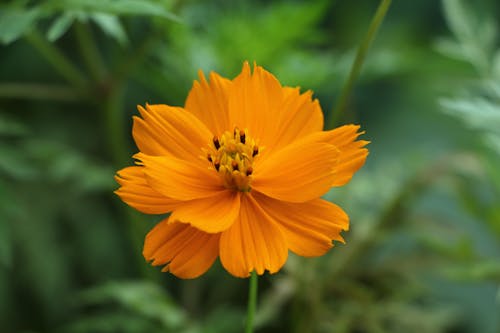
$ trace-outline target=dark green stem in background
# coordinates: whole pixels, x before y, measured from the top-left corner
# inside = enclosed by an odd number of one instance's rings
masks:
[[[258,277],[257,272],[253,271],[249,280],[249,290],[248,299],[247,316],[245,328],[245,333],[253,333],[253,325],[256,308],[257,299],[258,281]]]
[[[0,83],[0,98],[16,98],[23,99],[46,100],[66,101],[71,102],[80,101],[80,97],[77,91],[66,85],[45,84],[39,83]]]
[[[54,44],[47,41],[44,37],[35,31],[26,36],[27,41],[35,48],[54,69],[58,73],[73,87],[73,91],[81,98],[102,111],[104,127],[107,135],[109,150],[113,164],[117,168],[126,166],[130,161],[127,142],[123,115],[125,90],[125,76],[120,76],[120,80],[108,77],[108,72],[99,52],[91,33],[86,25],[77,22],[75,31],[83,60],[92,80],[88,79]],[[138,266],[145,276],[150,274],[141,254],[141,250],[146,225],[142,223],[140,215],[120,203],[120,207],[123,207],[124,215],[134,251],[137,255]],[[4,92],[13,95],[20,94],[19,86],[3,86]],[[54,90],[38,90],[41,97],[52,96]]]
[[[144,57],[150,52],[155,45],[161,41],[161,34],[157,33],[154,33],[149,35],[144,39],[142,43],[134,48],[132,53],[127,57],[122,59],[117,65],[114,71],[116,80],[122,80],[129,75],[135,68],[139,64],[144,61]]]
[[[105,97],[103,106],[102,104],[104,118],[105,130],[107,134],[109,151],[115,168],[122,168],[130,163],[129,153],[127,149],[128,145],[126,138],[126,126],[124,122],[123,112],[124,108],[125,82],[114,82],[110,87],[111,89]],[[127,207],[121,202],[119,202],[120,209],[124,212],[124,218],[131,243],[134,250],[133,252],[139,269],[144,276],[150,276],[151,271],[148,268],[142,255],[142,246],[147,225],[142,220],[141,215],[137,212]]]
[[[112,160],[116,167],[125,166],[129,161],[129,154],[127,150],[127,143],[125,139],[125,128],[126,128],[122,114],[123,108],[123,100],[125,92],[125,85],[121,82],[113,84],[105,97],[103,108],[105,125],[106,132],[108,136],[109,145],[109,149],[112,155]]]
[[[79,69],[71,63],[61,51],[37,32],[35,31],[25,36],[26,38],[41,54],[52,66],[58,73],[78,90],[83,95],[87,95],[88,83],[87,78],[83,75]]]
[[[106,74],[106,67],[99,52],[93,39],[92,34],[87,25],[80,22],[75,23],[75,31],[78,42],[81,52],[83,60],[92,77],[94,81],[98,82],[102,81]]]
[[[367,33],[364,39],[357,49],[355,59],[350,71],[349,76],[343,87],[339,98],[332,112],[331,123],[331,128],[334,128],[337,124],[341,116],[344,112],[353,88],[354,83],[359,75],[368,50],[375,36],[378,29],[383,21],[391,3],[391,0],[382,0],[379,5],[375,14],[371,22]]]

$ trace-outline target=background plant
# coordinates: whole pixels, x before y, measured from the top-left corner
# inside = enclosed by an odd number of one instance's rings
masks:
[[[143,235],[158,219],[138,215],[114,197],[113,171],[129,163],[134,147],[130,137],[131,116],[136,113],[134,105],[146,102],[181,105],[199,68],[231,77],[238,72],[244,59],[255,60],[278,76],[286,84],[314,90],[328,117],[377,3],[369,1],[257,1],[203,1],[68,0],[62,1],[10,1],[0,4],[0,326],[1,332],[239,332],[244,318],[247,281],[231,278],[217,265],[199,280],[181,281],[148,266],[140,256]],[[367,164],[346,188],[332,190],[327,196],[345,207],[352,220],[352,230],[346,234],[347,245],[339,245],[325,257],[305,260],[293,256],[282,273],[261,279],[259,312],[256,319],[261,332],[498,332],[500,265],[500,120],[500,67],[498,2],[430,1],[394,2],[369,55],[342,122],[361,123],[372,143]]]

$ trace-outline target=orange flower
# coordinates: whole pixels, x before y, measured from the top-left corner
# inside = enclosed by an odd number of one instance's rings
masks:
[[[194,278],[206,272],[218,256],[225,270],[238,277],[247,277],[254,269],[259,275],[268,270],[271,274],[279,271],[286,261],[289,250],[301,256],[312,257],[323,255],[332,247],[332,240],[343,241],[340,232],[348,229],[349,219],[345,212],[333,203],[320,199],[331,187],[344,185],[364,163],[368,152],[364,146],[369,142],[357,140],[359,126],[348,125],[329,131],[323,131],[323,116],[318,100],[313,100],[311,91],[301,94],[299,88],[283,87],[275,77],[261,67],[256,65],[252,74],[249,64],[245,62],[242,72],[232,81],[211,72],[209,83],[200,71],[200,82],[195,81],[183,108],[164,105],[148,105],[138,108],[142,118],[134,116],[133,137],[140,151],[135,157],[138,165],[121,169],[116,178],[121,187],[116,191],[123,201],[141,212],[149,214],[172,213],[152,229],[146,237],[143,254],[154,265],[165,265],[163,271],[168,271],[181,278]]]

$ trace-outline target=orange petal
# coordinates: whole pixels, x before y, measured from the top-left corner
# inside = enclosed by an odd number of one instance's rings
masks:
[[[146,236],[143,253],[146,260],[151,261],[153,266],[166,265],[162,271],[168,271],[180,278],[195,278],[206,272],[214,262],[218,255],[220,234],[208,234],[186,224],[178,223],[170,223],[165,219],[156,225]]]
[[[360,126],[356,125],[345,125],[330,131],[332,135],[329,142],[336,146],[340,151],[338,162],[335,168],[335,178],[331,186],[341,186],[347,183],[352,178],[353,174],[363,166],[366,160],[368,153],[368,149],[362,148],[370,142],[368,141],[360,140],[356,141],[359,135],[363,134],[365,132],[358,132]]]
[[[197,159],[202,153],[202,148],[205,148],[212,139],[213,135],[199,119],[194,115],[181,108],[164,105],[146,105],[146,110],[140,106],[138,108],[143,118],[134,117],[133,134],[134,139],[140,151],[146,154],[155,156],[162,155],[171,155],[178,158],[185,159]]]
[[[140,153],[133,156],[142,162],[147,181],[152,188],[162,194],[171,198],[184,201],[208,197],[225,190],[216,172],[203,167],[203,161],[199,159],[199,163],[193,163],[189,161],[181,160],[171,156],[150,156]]]
[[[270,73],[259,66],[254,66],[254,71],[252,75],[249,64],[245,62],[241,73],[234,79],[229,91],[228,108],[230,125],[248,129],[251,136],[260,140],[259,145],[271,147],[276,140],[275,134],[279,128],[280,111],[283,100],[283,90],[278,80]]]
[[[277,200],[270,198],[258,193],[253,193],[254,198],[270,217],[274,219],[281,227],[290,250],[299,255],[309,257],[320,256],[326,253],[332,246],[332,240],[344,241],[340,234],[341,230],[348,230],[349,224],[349,217],[341,208],[334,204],[321,199],[317,199],[302,203],[290,203]]]
[[[210,82],[208,82],[200,69],[199,74],[200,81],[194,81],[191,91],[190,91],[185,104],[185,109],[193,114],[205,124],[214,135],[219,135],[230,129],[228,114],[228,91],[231,84],[231,81],[216,74],[218,73],[210,72]]]
[[[277,272],[285,264],[288,254],[288,252],[285,239],[280,229],[275,223],[262,209],[252,197],[251,194],[244,194],[242,198],[240,213],[239,217],[232,226],[221,234],[220,243],[220,256],[221,262],[225,269],[233,275],[237,277],[248,277],[250,273],[255,270],[257,274],[262,275],[266,269],[271,273]]]
[[[277,139],[274,148],[282,147],[308,134],[323,130],[323,114],[320,106],[318,100],[312,100],[312,92],[310,91],[300,94],[300,88],[283,87],[284,99],[281,108],[284,112],[280,112],[281,116],[279,124],[278,132],[274,133]]]
[[[122,186],[114,192],[126,203],[132,207],[146,214],[163,214],[173,210],[177,205],[179,201],[167,197],[152,189],[146,180],[144,173],[144,168],[140,166],[134,166],[125,168],[119,171],[114,179]]]
[[[269,153],[265,158],[256,160],[254,166],[254,173],[253,180],[251,184],[252,189],[256,190],[269,196],[281,200],[293,202],[305,202],[319,197],[327,192],[330,188],[334,180],[334,176],[333,169],[337,162],[338,154],[338,150],[333,145],[321,142],[311,142],[310,137],[306,137],[293,143],[278,151]],[[314,137],[320,138],[323,136],[313,134]]]
[[[200,230],[209,233],[215,233],[223,231],[229,228],[236,219],[239,214],[240,206],[240,192],[225,190],[227,191],[218,192],[215,196],[190,201],[184,202],[175,209],[170,218],[173,221],[177,221],[190,224]]]

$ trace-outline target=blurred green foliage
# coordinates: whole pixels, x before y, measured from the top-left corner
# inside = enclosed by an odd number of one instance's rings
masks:
[[[0,274],[0,332],[240,332],[245,311],[247,281],[230,277],[217,263],[204,277],[191,281],[181,281],[148,266],[141,257],[142,237],[161,217],[144,216],[134,212],[114,196],[114,171],[132,162],[131,119],[137,105],[147,102],[182,105],[198,69],[215,70],[232,78],[245,60],[255,61],[277,75],[284,84],[315,90],[327,117],[351,66],[355,48],[362,38],[377,4],[371,1],[232,1],[91,0],[39,1],[4,1],[0,6]],[[344,207],[351,217],[351,231],[345,234],[347,245],[337,245],[328,255],[311,260],[292,256],[280,274],[261,278],[257,332],[500,332],[500,51],[499,44],[500,4],[496,1],[428,0],[394,2],[373,46],[342,122],[359,122],[368,133],[363,137],[371,141],[368,163],[346,187],[332,189],[326,197]]]

